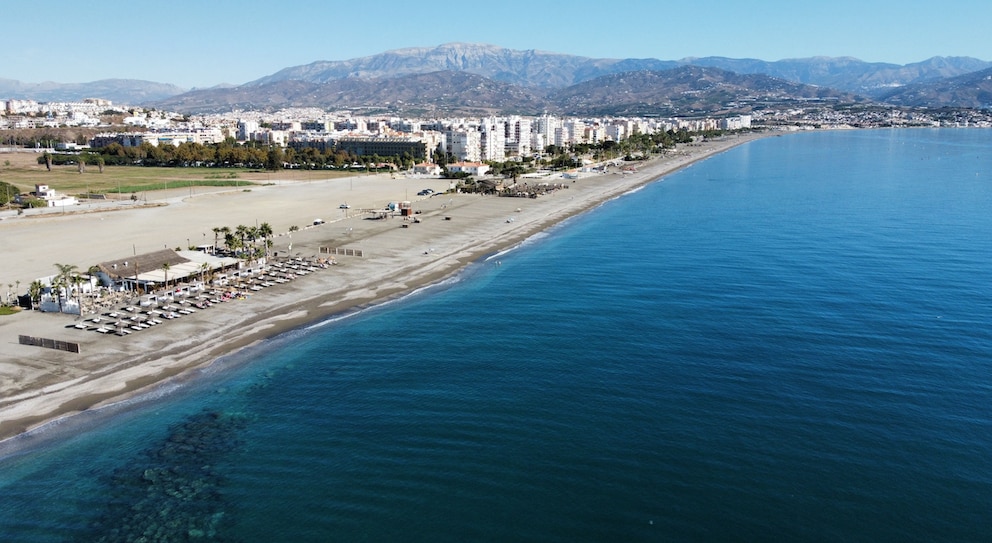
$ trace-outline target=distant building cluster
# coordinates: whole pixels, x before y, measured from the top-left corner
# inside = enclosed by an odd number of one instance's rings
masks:
[[[184,143],[211,144],[223,142],[226,136],[223,131],[217,128],[198,128],[182,130],[162,130],[139,133],[102,133],[89,140],[89,146],[93,148],[101,148],[116,143],[126,147],[140,147],[143,143],[148,143],[153,146],[168,145],[178,146]]]
[[[215,144],[225,140],[323,152],[344,152],[357,156],[406,157],[414,162],[429,162],[438,149],[459,162],[475,163],[494,162],[539,155],[551,145],[564,149],[574,145],[621,141],[633,135],[684,130],[692,132],[745,130],[757,126],[792,130],[814,128],[893,126],[992,126],[992,118],[972,113],[940,117],[925,111],[906,111],[894,108],[867,108],[861,111],[840,111],[824,106],[760,110],[750,115],[737,115],[720,118],[576,118],[551,115],[430,118],[426,119],[361,115],[350,112],[329,112],[316,108],[293,108],[275,112],[239,111],[224,114],[189,116],[178,113],[117,106],[106,100],[93,98],[77,102],[40,103],[30,100],[3,100],[0,129],[79,126],[109,129],[89,140],[89,147],[102,148],[116,143],[124,147],[179,145],[184,143]],[[115,125],[102,124],[101,116],[115,112]],[[62,144],[64,150],[77,150],[77,145]]]
[[[563,148],[580,143],[596,144],[611,140],[620,141],[636,133],[651,134],[658,131],[681,130],[695,131],[751,128],[750,116],[738,116],[731,119],[680,120],[676,119],[579,119],[544,115],[537,117],[510,116],[506,117],[425,119],[356,116],[301,109],[268,114],[246,112],[202,117],[194,121],[200,126],[182,131],[151,130],[141,133],[107,133],[98,135],[90,143],[92,147],[104,147],[114,142],[126,147],[141,146],[145,141],[155,145],[180,142],[215,143],[229,136],[242,143],[254,142],[292,148],[298,151],[309,148],[321,151],[342,151],[358,156],[406,156],[417,161],[429,159],[439,149],[461,162],[477,163],[540,154],[550,145]]]
[[[636,133],[651,134],[659,131],[680,130],[696,131],[745,129],[751,126],[751,116],[738,116],[726,119],[572,118],[546,114],[539,116],[492,116],[484,118],[435,118],[427,119],[368,116],[328,112],[315,108],[298,108],[269,113],[250,111],[192,117],[177,113],[114,105],[108,100],[93,98],[81,102],[41,103],[31,100],[4,100],[0,129],[84,126],[112,128],[110,124],[101,124],[100,116],[109,113],[116,114],[114,130],[100,133],[89,140],[89,148],[102,148],[116,143],[124,147],[179,145],[184,143],[215,144],[230,139],[243,143],[251,142],[300,150],[311,148],[321,152],[341,151],[358,156],[406,156],[415,162],[429,161],[439,149],[458,161],[472,163],[504,160],[541,154],[549,145],[565,148],[574,144],[599,144],[606,141],[620,141]],[[78,144],[62,144],[58,150],[79,150]]]
[[[0,100],[3,105],[3,114],[0,118],[0,128],[55,128],[63,126],[78,126],[91,127],[100,125],[100,115],[113,107],[112,102],[104,99],[92,98],[77,102],[54,102],[40,103],[33,100]]]
[[[751,128],[751,116],[741,116],[725,119],[568,118],[551,115],[472,118],[457,117],[425,119],[352,115],[347,113],[330,113],[316,109],[289,109],[270,114],[242,111],[229,114],[191,117],[173,113],[127,108],[122,122],[129,130],[102,132],[90,139],[89,147],[101,148],[116,144],[126,147],[180,145],[184,143],[215,144],[231,138],[240,143],[252,142],[301,150],[311,148],[321,151],[341,151],[358,156],[405,156],[415,161],[429,160],[438,149],[462,162],[475,163],[498,161],[539,154],[552,145],[562,148],[581,143],[598,144],[607,141],[620,141],[634,134],[651,134],[659,131],[680,130],[697,131],[726,129],[733,130]],[[113,106],[109,101],[96,99],[73,104],[41,104],[27,100],[9,100],[5,102],[7,116],[0,118],[0,128],[27,128],[49,126],[72,126],[70,119],[89,119],[87,126],[99,126],[93,116]]]

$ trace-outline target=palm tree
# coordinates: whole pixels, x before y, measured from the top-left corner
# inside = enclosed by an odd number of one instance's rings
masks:
[[[213,231],[215,235],[215,239],[213,249],[214,254],[216,254],[219,237],[223,232],[224,234],[226,230],[229,231],[228,227],[213,227]]]
[[[251,247],[249,256],[251,261],[255,260],[258,254],[258,250],[255,244],[258,239],[262,237],[260,233],[260,228],[256,226],[257,227],[249,227],[247,230],[247,238],[251,243]]]
[[[205,284],[204,275],[210,268],[210,267],[209,263],[205,262],[204,262],[200,264],[200,269],[201,283]]]
[[[39,280],[35,280],[30,284],[28,288],[28,292],[30,299],[32,303],[32,309],[34,309],[35,305],[39,302],[40,298],[41,292],[44,287],[43,283]]]
[[[221,228],[221,232],[222,236],[226,239],[229,234],[231,233],[231,229],[229,227],[225,226]]]
[[[96,285],[94,280],[97,276],[97,274],[101,271],[100,267],[96,265],[93,265],[88,268],[87,273],[90,278],[91,289],[95,289]]]
[[[80,315],[81,317],[83,313],[82,304],[82,300],[81,296],[82,292],[81,285],[84,281],[82,277],[78,273],[74,273],[70,278],[71,283],[74,285],[76,291],[77,297],[77,302],[79,309]]]
[[[248,235],[248,226],[242,224],[237,226],[234,231],[234,235],[237,237],[240,242],[240,247],[243,251],[246,246],[246,242]]]
[[[172,266],[168,263],[164,263],[162,266],[163,272],[164,270],[165,290],[167,291],[169,290],[168,279],[168,273]]]
[[[229,232],[225,234],[225,244],[229,249],[237,254],[238,251],[241,247],[241,241],[235,233]]]
[[[271,238],[273,234],[273,230],[270,224],[264,221],[258,228],[258,234],[262,237],[264,241],[265,254],[266,258],[268,254],[268,249],[271,245]]]
[[[56,292],[58,299],[59,307],[61,312],[63,311],[62,296],[61,290],[64,289],[67,296],[68,294],[68,287],[70,280],[70,278],[77,268],[77,265],[54,263],[55,266],[59,271],[53,279],[53,283],[52,285]]]

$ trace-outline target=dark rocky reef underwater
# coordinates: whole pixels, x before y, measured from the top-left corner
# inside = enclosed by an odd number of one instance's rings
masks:
[[[197,414],[171,428],[167,438],[156,446],[140,453],[134,462],[118,469],[108,480],[107,501],[103,510],[77,540],[97,543],[138,542],[230,541],[222,536],[222,528],[225,523],[224,501],[221,491],[225,478],[216,469],[217,461],[239,447],[239,433],[248,424],[248,416],[210,411]]]

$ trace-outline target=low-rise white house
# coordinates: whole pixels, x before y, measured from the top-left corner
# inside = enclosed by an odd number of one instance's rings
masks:
[[[441,168],[437,164],[424,162],[414,165],[413,169],[413,173],[417,175],[437,176],[441,174]]]
[[[24,204],[27,199],[40,199],[47,202],[48,207],[63,207],[76,205],[80,202],[74,197],[65,195],[59,195],[55,190],[44,184],[35,185],[36,190],[25,195],[20,194],[15,197],[15,203]]]
[[[479,162],[457,162],[448,165],[448,172],[455,173],[464,172],[474,176],[482,176],[487,174],[490,168],[487,164]]]

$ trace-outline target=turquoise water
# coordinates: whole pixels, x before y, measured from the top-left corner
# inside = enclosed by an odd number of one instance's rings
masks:
[[[977,130],[901,130],[799,134],[756,141],[729,151],[587,213],[517,249],[472,267],[459,280],[359,315],[288,334],[138,405],[65,424],[25,441],[34,447],[0,461],[0,541],[208,541],[594,541],[613,540],[988,541],[992,522],[992,132]]]

